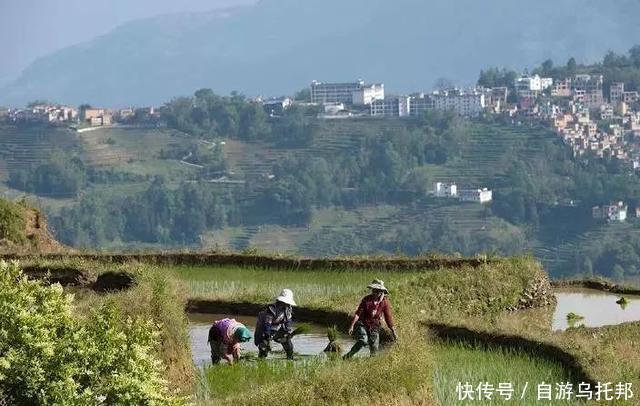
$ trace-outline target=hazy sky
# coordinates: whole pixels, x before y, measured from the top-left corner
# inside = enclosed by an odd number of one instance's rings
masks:
[[[23,69],[36,59],[51,52],[92,38],[99,35],[106,33],[118,25],[128,21],[167,13],[207,11],[217,8],[254,3],[257,0],[0,0],[0,39],[2,39],[2,52],[0,58],[0,86],[17,77]]]

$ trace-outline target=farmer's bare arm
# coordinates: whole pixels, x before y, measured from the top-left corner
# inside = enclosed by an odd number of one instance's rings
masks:
[[[354,327],[356,323],[359,319],[359,314],[357,313],[355,313],[352,319],[352,321],[350,325],[348,330],[348,334],[351,335],[353,333]]]

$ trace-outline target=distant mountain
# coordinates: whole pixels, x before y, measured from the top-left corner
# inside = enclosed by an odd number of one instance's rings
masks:
[[[127,23],[108,34],[52,54],[35,62],[13,83],[0,90],[0,104],[23,104],[34,99],[47,99],[76,104],[88,102],[97,105],[159,104],[177,95],[191,94],[196,88],[209,87],[222,94],[235,90],[250,95],[285,95],[306,86],[312,80],[352,80],[384,81],[390,91],[430,90],[437,78],[445,77],[459,84],[474,84],[481,67],[506,66],[519,69],[538,64],[548,58],[563,64],[572,55],[579,61],[595,62],[609,49],[622,53],[640,40],[640,30],[635,17],[640,11],[640,3],[633,0],[606,2],[595,0],[541,0],[534,2],[519,0],[263,0],[256,5],[211,13],[170,15]]]

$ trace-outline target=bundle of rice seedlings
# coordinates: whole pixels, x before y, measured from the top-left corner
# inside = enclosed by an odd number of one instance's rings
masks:
[[[327,336],[329,340],[329,344],[325,348],[323,351],[327,353],[336,353],[340,354],[342,351],[341,345],[337,342],[338,334],[338,329],[335,325],[328,328],[327,331]]]
[[[300,324],[297,328],[296,327],[292,333],[291,332],[291,337],[302,334],[307,334],[311,329],[311,327],[309,325],[305,324]]]

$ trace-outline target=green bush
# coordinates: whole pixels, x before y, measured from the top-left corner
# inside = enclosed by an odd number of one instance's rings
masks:
[[[147,320],[123,317],[114,305],[108,302],[94,311],[84,322],[74,317],[73,297],[64,293],[60,285],[45,286],[41,282],[28,280],[16,264],[2,261],[0,265],[0,393],[17,405],[59,404],[70,405],[94,405],[98,404],[121,405],[143,404],[150,405],[178,405],[186,402],[168,392],[166,381],[161,376],[162,362],[157,359],[154,349],[158,344],[158,328]]]
[[[18,244],[23,244],[26,240],[25,230],[26,226],[25,222],[24,209],[20,206],[4,199],[0,199],[0,240],[5,239]]]

